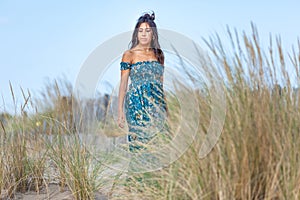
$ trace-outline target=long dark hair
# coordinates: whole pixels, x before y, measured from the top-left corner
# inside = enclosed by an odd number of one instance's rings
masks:
[[[152,37],[151,44],[150,48],[154,51],[155,56],[160,63],[163,64],[164,64],[164,55],[162,50],[158,41],[158,34],[156,25],[154,21],[155,19],[155,15],[153,11],[151,15],[147,13],[143,15],[140,17],[139,18],[136,24],[135,29],[132,36],[131,45],[130,49],[131,49],[138,45],[138,30],[141,24],[146,22],[151,27],[152,31]]]

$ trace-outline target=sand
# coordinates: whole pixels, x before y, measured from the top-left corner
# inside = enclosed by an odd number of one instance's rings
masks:
[[[67,188],[63,191],[61,193],[59,186],[55,184],[51,184],[46,188],[42,189],[39,193],[33,191],[29,191],[25,193],[17,193],[14,198],[14,199],[33,200],[43,200],[47,199],[56,200],[73,200],[74,198],[71,192]],[[96,194],[95,192],[95,199],[98,200],[107,200],[109,199],[108,196],[97,192]],[[1,199],[6,199],[8,198],[2,197]]]

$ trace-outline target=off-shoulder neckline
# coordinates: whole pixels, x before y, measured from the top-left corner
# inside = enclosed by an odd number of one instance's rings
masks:
[[[131,64],[130,62],[120,62],[122,63],[126,63],[132,66],[135,65],[141,64],[144,63],[154,63],[152,62],[156,63],[155,62],[159,63],[159,61],[157,60],[145,60],[143,61],[138,61],[134,63]]]

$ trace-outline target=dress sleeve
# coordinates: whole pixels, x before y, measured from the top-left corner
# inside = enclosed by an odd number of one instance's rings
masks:
[[[120,70],[124,70],[131,69],[131,64],[128,62],[121,62],[120,65]]]

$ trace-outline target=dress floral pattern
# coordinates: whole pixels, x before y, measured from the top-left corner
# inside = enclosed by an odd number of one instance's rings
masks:
[[[129,132],[128,136],[129,146],[129,150],[133,152],[142,148],[144,144],[148,143],[155,137],[156,133],[161,132],[164,126],[164,122],[166,118],[166,105],[163,87],[162,79],[164,71],[164,67],[159,62],[154,60],[155,61],[142,61],[131,64],[127,62],[120,62],[120,70],[130,70],[129,75],[131,82],[125,97],[125,110],[126,120],[128,124]]]

